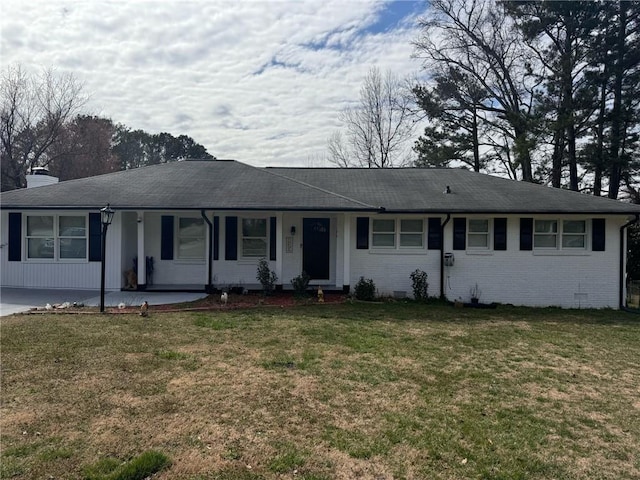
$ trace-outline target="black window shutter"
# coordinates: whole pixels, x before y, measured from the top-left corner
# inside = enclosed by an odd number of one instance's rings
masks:
[[[358,249],[369,249],[369,217],[357,217],[356,247]]]
[[[520,218],[520,250],[532,250],[533,246],[533,218]]]
[[[219,218],[218,216],[214,216],[213,221],[213,229],[214,227],[213,238],[214,260],[219,260]]]
[[[161,218],[161,260],[173,260],[174,248],[174,216],[167,216],[163,215]]]
[[[466,246],[466,218],[453,218],[453,250],[465,250]]]
[[[604,218],[593,218],[592,221],[592,251],[604,251],[605,249],[606,224]]]
[[[501,250],[507,250],[507,218],[494,218],[494,250],[500,251]]]
[[[101,251],[101,231],[102,227],[101,222],[101,213],[89,213],[89,262],[97,262],[101,261],[102,252]]]
[[[269,241],[270,261],[276,261],[276,223],[277,225],[276,217],[270,217],[270,223],[269,234],[270,238]]]
[[[21,261],[22,257],[21,253],[22,237],[22,214],[13,212],[14,213],[9,213],[8,238],[8,261]]]
[[[233,216],[229,216],[225,218],[225,260],[237,260],[237,217]]]
[[[438,250],[442,248],[441,223],[441,218],[428,218],[428,249],[432,249]]]

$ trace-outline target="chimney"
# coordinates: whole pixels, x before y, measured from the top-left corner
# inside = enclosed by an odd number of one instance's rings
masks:
[[[27,183],[27,188],[31,188],[53,184],[58,183],[59,179],[56,177],[50,176],[47,168],[43,167],[33,167],[30,172],[26,177]]]

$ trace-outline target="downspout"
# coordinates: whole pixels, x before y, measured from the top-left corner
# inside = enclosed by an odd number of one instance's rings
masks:
[[[625,260],[625,230],[630,226],[639,222],[640,220],[640,214],[635,214],[635,218],[620,227],[620,248],[619,271],[620,280],[619,287],[619,307],[622,311],[627,308],[624,304],[624,296],[625,276],[624,274],[626,269]]]
[[[440,298],[444,301],[446,298],[444,290],[444,248],[445,244],[444,239],[444,231],[445,227],[451,218],[451,214],[449,212],[444,222],[440,225],[440,238],[441,242],[440,253],[440,291],[441,293]]]
[[[207,280],[207,284],[205,286],[205,291],[210,294],[213,293],[212,280],[213,254],[213,237],[214,239],[213,225],[206,215],[204,209],[200,211],[203,219],[207,224],[209,228],[209,246],[207,255],[208,257],[207,263],[208,265]]]

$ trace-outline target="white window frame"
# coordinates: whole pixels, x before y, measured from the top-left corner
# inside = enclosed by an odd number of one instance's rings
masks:
[[[400,218],[398,222],[399,222],[400,226],[398,234],[399,238],[398,241],[398,245],[400,249],[424,249],[425,243],[425,218]],[[421,227],[419,231],[403,230],[403,222],[421,222]],[[420,245],[403,245],[403,236],[417,237],[419,234],[420,238]]]
[[[372,248],[379,249],[395,249],[398,243],[396,239],[397,231],[396,219],[391,218],[373,218],[371,225],[371,242]],[[394,244],[390,245],[376,245],[376,237],[381,238],[392,238]],[[384,229],[376,230],[376,223],[380,224],[381,222],[385,222],[393,225],[392,230]]]
[[[563,250],[568,250],[579,251],[586,250],[588,245],[588,222],[585,220],[563,219],[562,222],[562,232],[560,245]],[[576,223],[579,222],[583,224],[583,228],[582,232],[568,232],[566,226],[566,222],[572,222]],[[568,238],[577,238],[582,237],[582,246],[574,246],[566,245],[565,242]]]
[[[240,258],[248,260],[256,260],[262,258],[267,258],[269,254],[269,233],[270,223],[268,217],[256,217],[247,216],[243,217],[240,217],[238,224],[238,250]],[[243,227],[245,220],[258,221],[263,221],[265,224],[265,236],[245,236]],[[244,239],[251,240],[264,240],[265,249],[264,253],[247,255],[245,254],[244,243]]]
[[[559,247],[558,239],[560,235],[559,226],[560,223],[558,219],[534,219],[533,238],[533,246],[534,250],[557,250]],[[544,246],[535,244],[537,239],[542,239],[543,237],[554,238],[554,246]],[[538,225],[544,223],[542,222],[548,223],[551,228],[538,231]]]
[[[398,217],[396,218],[371,218],[370,241],[371,249],[382,251],[394,250],[399,251],[425,251],[425,228],[426,222],[425,218]],[[419,221],[421,224],[421,230],[403,230],[403,221]],[[420,245],[407,245],[403,240],[403,236],[416,236],[420,234]],[[376,237],[393,238],[393,245],[376,245]],[[393,230],[389,229],[385,229],[376,230],[376,222],[386,222],[393,223]]]
[[[473,250],[478,251],[480,250],[484,251],[492,249],[491,237],[492,227],[492,219],[488,218],[468,218],[467,223],[466,236],[467,234],[466,243],[466,250]],[[482,237],[486,238],[486,245],[479,245],[473,246],[471,240],[472,235],[474,237]],[[472,230],[471,226],[473,222],[481,222],[479,221],[486,222],[486,230]]]
[[[585,219],[540,218],[542,219],[534,219],[533,240],[533,250],[542,252],[547,251],[583,252],[588,250],[589,228],[589,222]],[[555,246],[542,246],[536,245],[536,237],[555,237]],[[537,225],[543,222],[551,222],[555,223],[555,231],[537,231]],[[571,222],[582,223],[584,227],[582,232],[575,232],[567,231],[567,222]],[[582,246],[573,246],[567,245],[567,240],[573,237],[580,237],[583,239]]]
[[[88,215],[68,213],[63,214],[41,213],[34,212],[26,215],[24,219],[24,257],[26,261],[35,262],[50,262],[73,263],[88,262],[89,248]],[[84,235],[62,235],[60,227],[60,220],[64,217],[72,217],[83,218],[84,222]],[[53,256],[49,257],[33,257],[29,255],[29,240],[38,238],[52,241]],[[52,230],[51,235],[37,235],[29,234],[29,217],[47,217],[52,219]],[[86,254],[82,257],[61,257],[61,250],[62,240],[69,240],[73,240],[84,239],[85,245],[84,249]]]
[[[176,237],[175,246],[175,258],[180,261],[190,261],[199,262],[204,260],[206,248],[206,231],[203,217],[187,216],[177,216],[175,239]],[[195,240],[200,242],[202,246],[201,253],[197,256],[193,256],[181,255],[181,240]],[[201,231],[197,234],[186,234],[181,233],[181,226],[182,220],[193,220],[201,225]]]

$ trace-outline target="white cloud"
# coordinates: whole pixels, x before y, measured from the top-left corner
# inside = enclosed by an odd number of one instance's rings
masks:
[[[203,1],[71,1],[59,0],[28,2],[3,0],[0,16],[2,64],[20,63],[27,69],[35,71],[42,67],[52,67],[62,72],[73,72],[84,84],[92,113],[107,116],[134,129],[189,135],[219,158],[232,158],[256,165],[305,165],[316,162],[325,150],[327,137],[338,127],[337,116],[342,107],[356,98],[362,81],[370,67],[389,68],[402,77],[418,70],[420,64],[411,58],[411,41],[418,33],[409,22],[377,34],[366,30],[378,20],[386,5],[378,1]]]

